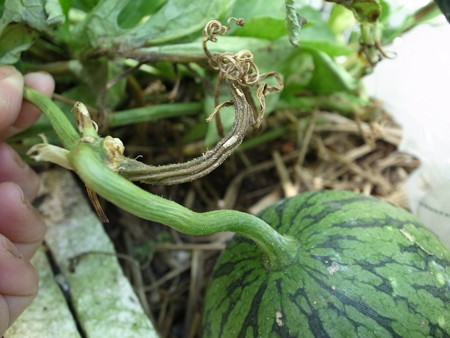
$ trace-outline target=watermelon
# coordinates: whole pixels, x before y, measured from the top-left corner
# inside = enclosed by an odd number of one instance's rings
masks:
[[[259,216],[282,234],[296,238],[298,243],[292,262],[272,271],[266,266],[263,252],[249,239],[236,235],[218,259],[206,294],[203,318],[203,337],[450,337],[450,250],[416,218],[405,210],[377,199],[349,192],[335,191],[306,192],[292,198],[279,201],[262,212]]]

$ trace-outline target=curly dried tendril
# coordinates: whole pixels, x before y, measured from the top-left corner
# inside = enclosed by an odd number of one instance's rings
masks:
[[[216,88],[216,107],[207,119],[209,121],[215,118],[217,126],[220,120],[219,115],[221,108],[233,105],[235,112],[234,120],[230,130],[224,136],[218,127],[221,138],[214,147],[198,157],[186,162],[157,166],[145,164],[134,159],[128,158],[123,155],[123,146],[110,137],[99,138],[97,125],[93,122],[87,110],[82,104],[75,104],[74,111],[82,138],[78,134],[68,122],[61,125],[60,120],[67,120],[61,111],[61,117],[55,117],[52,122],[63,137],[64,146],[69,150],[81,142],[102,145],[104,164],[114,171],[131,181],[140,181],[144,183],[169,185],[188,182],[205,176],[224,162],[240,145],[249,131],[260,126],[264,116],[265,108],[265,95],[283,88],[281,77],[276,73],[260,73],[253,59],[253,54],[248,50],[242,50],[235,53],[227,52],[220,54],[211,53],[206,46],[208,41],[217,42],[217,35],[224,35],[229,29],[232,21],[239,25],[244,25],[244,19],[229,18],[226,26],[215,20],[209,22],[203,31],[203,49],[211,67],[218,72],[218,80]],[[222,80],[226,84],[232,98],[224,103],[219,103],[218,94]],[[262,81],[272,77],[276,80],[276,85],[272,86]],[[27,90],[26,94],[28,99],[33,99],[33,91]],[[253,96],[259,101],[259,107],[255,104]],[[251,87],[256,87],[256,93],[252,94]],[[41,107],[45,107],[49,104],[45,100]]]
[[[273,72],[260,74],[259,70],[253,59],[253,54],[248,50],[242,50],[235,53],[227,52],[219,54],[213,54],[207,49],[207,41],[217,42],[216,35],[222,35],[229,30],[231,21],[235,21],[237,25],[244,25],[243,19],[229,18],[227,26],[222,25],[216,20],[209,22],[205,28],[203,38],[203,49],[208,57],[210,66],[214,69],[219,71],[219,82],[225,80],[232,92],[246,101],[251,108],[252,113],[247,118],[251,121],[250,126],[257,129],[261,123],[265,113],[265,96],[272,92],[281,90],[283,86],[282,80],[278,73]],[[213,113],[208,117],[208,122],[214,116],[218,119],[218,113],[221,108],[230,104],[218,104],[218,92],[216,92],[216,101],[217,106]],[[259,102],[259,112],[253,101],[253,97],[248,87],[257,86],[256,97]],[[272,86],[261,81],[272,77],[276,80],[277,84]],[[216,119],[219,131],[220,132],[221,121]]]
[[[242,50],[237,53],[232,53],[226,52],[221,54],[215,59],[221,76],[226,79],[234,81],[238,81],[241,85],[246,86],[250,86],[254,85],[258,83],[260,74],[258,68],[253,60],[253,55],[250,51],[246,50]]]
[[[217,42],[217,41],[216,35],[223,35],[228,31],[227,27],[222,25],[218,20],[213,20],[209,22],[208,22],[203,31],[203,36],[205,40],[205,37],[207,41],[210,41]]]
[[[210,121],[215,118],[219,133],[222,138],[213,149],[209,150],[202,155],[188,162],[158,166],[150,166],[131,159],[122,162],[119,171],[123,176],[131,180],[137,180],[145,183],[168,184],[176,184],[191,181],[207,174],[219,166],[237,149],[250,129],[259,127],[263,119],[265,110],[265,95],[283,88],[282,80],[278,73],[270,73],[260,74],[257,66],[254,62],[252,53],[248,50],[242,50],[235,53],[227,52],[216,54],[209,51],[206,44],[210,41],[217,42],[217,35],[224,35],[229,29],[232,21],[239,25],[244,25],[244,19],[230,18],[227,22],[227,27],[216,20],[210,21],[203,30],[203,48],[209,62],[210,67],[218,72],[218,84],[216,88],[216,107],[206,120]],[[235,116],[231,129],[225,136],[221,130],[221,125],[219,115],[220,109],[227,106],[234,106]],[[221,81],[225,81],[231,94],[231,100],[221,103],[217,102]],[[254,103],[250,87],[257,87],[255,95],[259,103],[259,109]],[[260,81],[270,78],[272,76],[276,81],[276,85],[272,86]]]
[[[217,42],[217,38],[216,35],[221,35],[221,36],[225,35],[228,30],[230,29],[231,21],[235,21],[237,26],[243,26],[245,22],[244,19],[231,17],[227,21],[227,26],[222,25],[221,21],[215,20],[209,21],[206,25],[203,31],[203,47],[204,51],[208,58],[211,67],[216,70],[220,70],[216,60],[217,56],[211,53],[208,49],[206,45],[207,41]]]

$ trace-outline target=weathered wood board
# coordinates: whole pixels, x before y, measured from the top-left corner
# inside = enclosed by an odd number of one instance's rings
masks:
[[[42,186],[39,208],[47,223],[48,228],[45,240],[45,245],[54,265],[51,270],[44,248],[32,260],[40,274],[40,291],[34,302],[5,334],[5,338],[60,337],[91,337],[95,338],[114,337],[158,337],[153,325],[143,310],[129,282],[123,273],[115,255],[114,247],[102,225],[70,173],[63,170],[55,170],[42,173]],[[72,265],[74,257],[80,258]],[[61,272],[55,277],[54,270]]]

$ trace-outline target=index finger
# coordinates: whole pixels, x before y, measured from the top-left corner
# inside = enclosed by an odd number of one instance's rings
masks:
[[[4,135],[9,127],[15,122],[20,112],[22,104],[22,95],[24,83],[21,73],[11,66],[2,66],[0,69],[0,138],[7,137],[2,135]]]
[[[12,124],[4,133],[3,137],[7,138],[27,128],[32,124],[38,119],[40,115],[40,111],[34,106],[28,102],[22,102],[22,98],[23,92],[21,92],[20,97],[21,102],[21,106],[15,120]],[[29,73],[24,76],[24,84],[29,87],[37,90],[41,92],[48,97],[51,97],[54,90],[55,84],[54,80],[51,75],[46,73],[36,72],[34,73]]]

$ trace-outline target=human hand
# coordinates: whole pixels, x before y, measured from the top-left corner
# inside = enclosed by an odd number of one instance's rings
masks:
[[[0,337],[13,322],[32,301],[38,290],[38,274],[29,261],[32,256],[43,241],[45,230],[45,223],[30,203],[36,196],[39,188],[38,177],[31,168],[24,163],[11,147],[1,141],[30,126],[39,116],[39,111],[27,102],[23,102],[23,88],[24,84],[50,96],[54,89],[54,81],[52,77],[43,73],[31,73],[24,76],[12,66],[0,66],[0,73]]]

